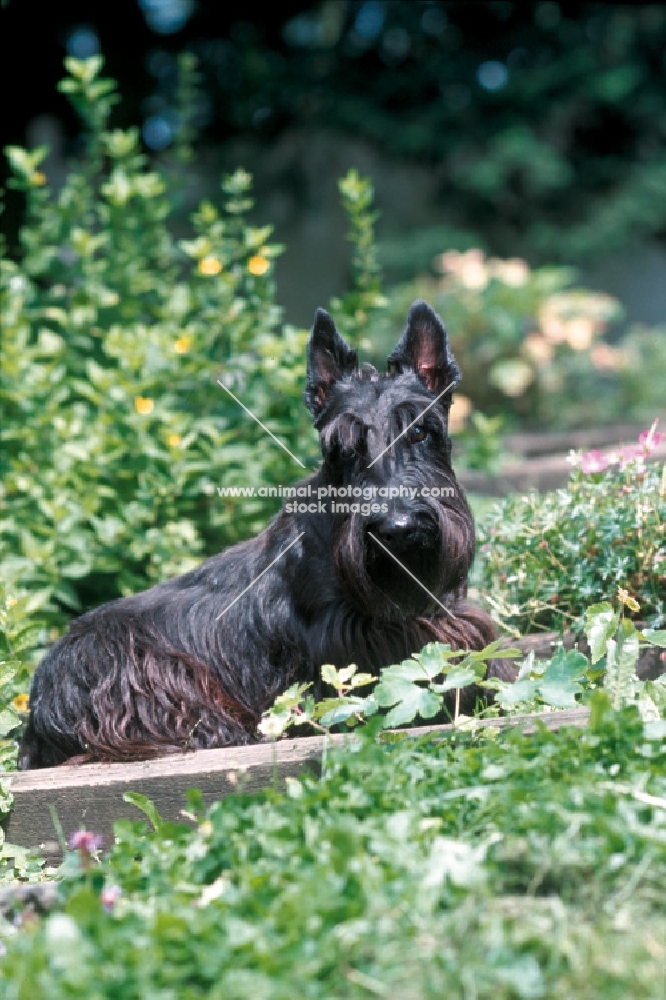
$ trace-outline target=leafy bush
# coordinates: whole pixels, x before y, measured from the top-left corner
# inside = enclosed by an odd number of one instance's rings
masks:
[[[56,625],[65,620],[62,609],[77,610],[142,588],[195,566],[202,557],[262,528],[275,507],[259,499],[238,504],[217,499],[216,485],[289,483],[302,469],[244,412],[235,396],[302,462],[316,460],[316,441],[301,401],[305,332],[281,326],[271,271],[280,248],[269,242],[270,229],[249,224],[251,178],[241,169],[223,181],[221,208],[205,200],[192,218],[192,238],[177,240],[172,217],[181,198],[176,177],[151,168],[139,147],[138,129],[110,130],[108,117],[117,98],[113,82],[100,78],[102,59],[67,60],[69,75],[61,84],[88,126],[87,148],[56,197],[50,193],[39,167],[46,150],[8,149],[16,184],[27,196],[20,263],[4,257],[0,265],[3,342],[1,491],[2,574],[41,596]],[[357,249],[354,272],[358,287],[337,304],[343,318],[367,314],[377,297],[376,267],[372,258],[372,187],[352,171],[340,184]]]
[[[220,377],[296,451],[302,443],[298,378],[304,336],[290,329],[280,338],[271,269],[278,248],[267,242],[271,230],[248,225],[250,178],[240,170],[223,183],[224,208],[203,202],[193,219],[194,239],[176,241],[168,226],[172,205],[166,176],[150,169],[138,148],[138,130],[108,131],[106,122],[116,97],[111,81],[99,79],[100,59],[68,61],[70,76],[62,84],[90,126],[86,156],[72,171],[56,199],[52,198],[37,167],[45,151],[8,150],[18,184],[27,193],[28,213],[20,265],[4,259],[0,271],[3,317],[3,544],[27,587],[50,587],[55,601],[72,609],[134,590],[195,565],[204,550],[252,531],[261,516],[249,503],[240,516],[213,499],[223,448],[225,483],[237,477],[286,477],[289,459],[215,382]],[[280,392],[273,395],[265,384],[269,368]]]
[[[13,587],[10,592],[0,579],[0,772],[15,767],[17,748],[16,738],[23,719],[27,715],[28,704],[27,689],[29,685],[31,671],[25,659],[43,644],[46,631],[35,611],[44,603],[44,595],[38,592],[32,594],[24,593],[16,598]],[[6,810],[0,804],[0,815]]]
[[[562,1000],[622,996],[654,1000],[663,981],[663,937],[666,931],[663,885],[666,878],[665,771],[662,735],[648,735],[634,710],[613,713],[601,699],[590,729],[472,734],[459,731],[439,740],[402,739],[387,746],[363,739],[344,750],[329,750],[322,778],[309,774],[287,780],[287,793],[233,794],[203,814],[198,793],[189,794],[188,813],[197,817],[193,827],[164,822],[140,795],[128,796],[155,824],[118,820],[115,843],[98,864],[95,834],[79,832],[72,838],[57,908],[46,917],[22,917],[3,927],[7,950],[0,965],[1,994],[14,1000],[71,1000],[75,997],[245,1000],[249,995],[269,999],[386,996],[424,1000],[465,995],[496,1000]]]
[[[642,435],[642,443],[624,448],[618,455],[593,452],[578,456],[567,486],[552,493],[510,497],[496,505],[480,527],[481,553],[478,590],[486,596],[497,621],[515,635],[539,628],[567,627],[579,620],[587,604],[614,599],[618,587],[624,588],[634,601],[628,611],[660,628],[666,621],[666,470],[660,463],[646,464],[644,458],[659,436],[653,430]]]

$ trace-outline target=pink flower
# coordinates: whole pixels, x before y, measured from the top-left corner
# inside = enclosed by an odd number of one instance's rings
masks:
[[[632,462],[643,459],[645,454],[645,448],[641,445],[631,445],[622,447],[620,458],[620,468],[623,469]]]
[[[600,451],[596,449],[585,453],[581,457],[581,468],[584,473],[589,474],[603,471],[609,467],[610,463],[606,456]]]
[[[122,894],[122,891],[118,885],[114,885],[103,888],[100,894],[100,900],[104,909],[108,912],[112,912],[116,903]]]
[[[89,856],[93,855],[100,849],[103,839],[101,835],[93,833],[92,831],[78,830],[73,833],[70,838],[68,844],[71,850],[78,850],[83,854]]]
[[[656,447],[664,440],[664,434],[655,430],[655,425],[648,430],[641,433],[638,439],[639,443],[643,446],[645,453],[649,454]]]

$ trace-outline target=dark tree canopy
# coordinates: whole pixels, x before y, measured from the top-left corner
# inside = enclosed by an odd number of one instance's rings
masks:
[[[535,259],[583,260],[644,235],[666,237],[666,184],[663,168],[666,133],[666,6],[655,4],[468,2],[429,2],[425,0],[325,0],[319,3],[222,4],[209,0],[128,0],[92,6],[80,0],[45,5],[32,0],[8,0],[0,13],[3,93],[15,96],[3,106],[5,140],[23,143],[27,121],[46,112],[62,117],[73,140],[77,127],[55,90],[65,52],[81,56],[98,45],[124,96],[122,123],[142,121],[146,143],[157,151],[168,143],[179,123],[173,109],[177,54],[186,49],[198,55],[203,84],[193,117],[205,140],[219,142],[240,134],[269,142],[287,129],[333,129],[369,139],[388,155],[430,165],[450,209],[451,224],[482,232],[496,252],[523,252]]]

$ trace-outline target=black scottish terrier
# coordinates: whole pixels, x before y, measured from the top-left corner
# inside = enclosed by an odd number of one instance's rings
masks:
[[[320,436],[324,464],[299,486],[296,501],[285,506],[264,532],[207,560],[200,568],[129,598],[117,599],[80,617],[48,653],[35,673],[30,698],[31,712],[19,759],[22,768],[48,767],[65,761],[132,760],[193,748],[211,748],[253,742],[262,713],[294,680],[317,681],[322,663],[354,664],[371,673],[411,655],[433,639],[452,644],[452,648],[481,649],[495,637],[490,618],[465,602],[467,579],[476,546],[472,514],[451,467],[448,413],[460,375],[440,319],[425,302],[418,301],[411,307],[404,335],[388,359],[389,374],[381,375],[369,364],[358,369],[356,352],[345,343],[327,312],[318,310],[308,346],[305,400]],[[511,677],[513,668],[502,660],[491,663],[489,674]]]

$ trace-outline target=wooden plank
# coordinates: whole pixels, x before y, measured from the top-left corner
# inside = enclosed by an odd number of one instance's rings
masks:
[[[152,799],[161,815],[168,820],[182,821],[181,810],[186,807],[185,792],[192,787],[200,788],[207,805],[236,790],[254,791],[276,783],[282,786],[287,776],[300,774],[309,763],[317,767],[321,752],[321,739],[317,737],[287,741],[277,744],[192,752],[127,764],[95,764],[50,768],[16,773],[11,776],[14,807],[5,824],[7,842],[36,849],[51,859],[61,854],[49,807],[54,807],[66,838],[75,830],[84,827],[102,834],[106,845],[112,842],[113,821],[122,817],[138,820],[143,816],[136,808],[123,801],[124,791],[137,791]]]
[[[271,786],[283,787],[287,776],[297,777],[306,768],[319,769],[325,739],[331,745],[338,746],[355,737],[342,735],[308,737],[246,747],[201,751],[128,764],[95,764],[59,767],[11,774],[15,806],[5,823],[6,840],[10,843],[35,849],[51,861],[57,861],[61,853],[58,845],[49,807],[54,806],[65,836],[82,827],[101,833],[107,847],[113,842],[113,822],[123,816],[137,821],[143,816],[136,808],[123,801],[123,793],[131,790],[149,796],[165,819],[182,822],[187,788],[198,787],[207,805],[237,790],[252,791]],[[588,716],[587,709],[484,720],[481,725],[495,727],[522,726],[525,732],[533,732],[537,719],[552,730],[567,725],[585,726]],[[409,736],[443,735],[455,727],[449,725],[406,729]]]

